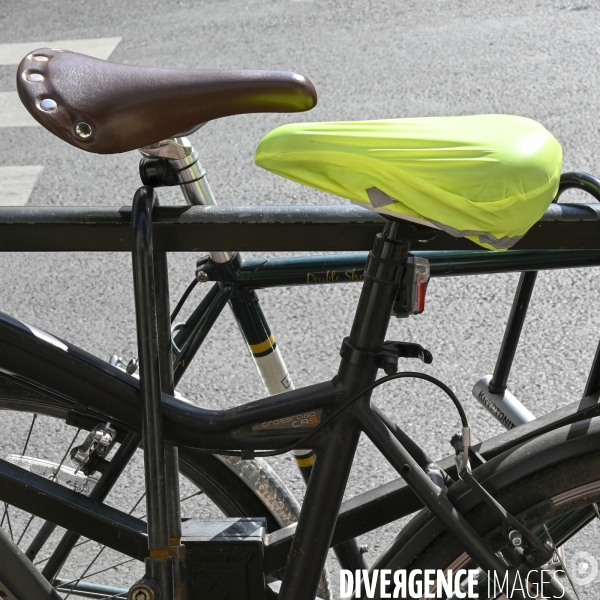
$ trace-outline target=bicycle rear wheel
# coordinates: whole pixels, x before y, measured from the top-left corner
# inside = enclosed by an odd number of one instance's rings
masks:
[[[95,483],[94,479],[76,471],[69,455],[71,450],[81,443],[87,434],[81,423],[71,421],[69,410],[61,406],[52,398],[0,377],[0,403],[4,434],[0,440],[0,457],[20,467],[54,480],[87,495]],[[266,517],[269,532],[277,529],[294,517],[293,512],[284,514],[280,508],[286,504],[279,496],[286,487],[266,465],[256,466],[263,478],[260,487],[248,477],[242,478],[239,467],[219,457],[183,448],[180,452],[180,477],[182,493],[182,516],[208,518],[254,516]],[[50,580],[61,597],[125,598],[128,587],[143,574],[143,563],[105,547],[89,538],[79,538],[63,565],[50,571]],[[0,503],[0,524],[6,535],[26,553],[40,571],[47,569],[65,532],[13,504]],[[107,497],[106,504],[143,519],[145,512],[143,462],[138,449]],[[9,590],[17,600],[31,600],[18,591]],[[114,457],[118,444],[107,458]],[[271,500],[265,497],[265,486]],[[246,472],[253,465],[245,465]]]
[[[600,502],[600,418],[568,426],[526,443],[489,461],[474,472],[477,479],[505,508],[525,525],[543,536],[545,524],[555,545],[562,545],[597,517],[594,503]],[[402,531],[396,539],[377,560],[372,568],[397,570],[430,569],[441,570],[445,572],[477,567],[454,539],[427,511],[421,511]],[[448,491],[449,497],[454,505],[482,537],[498,552],[507,551],[509,544],[499,530],[499,521],[474,493],[462,482],[457,482]],[[480,598],[488,598],[487,594],[480,591]]]

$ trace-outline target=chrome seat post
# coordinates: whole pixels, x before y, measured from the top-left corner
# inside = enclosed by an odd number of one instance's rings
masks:
[[[188,205],[212,206],[217,204],[206,176],[206,170],[201,166],[198,153],[187,137],[182,135],[167,139],[139,150],[145,158],[159,158],[166,159],[176,176],[178,184]],[[227,263],[235,256],[235,252],[221,251],[214,251],[209,253],[212,260],[217,263]]]
[[[175,173],[186,202],[190,205],[212,205],[216,204],[214,197],[205,177],[206,173],[200,163],[198,154],[187,137],[173,137],[140,149],[140,153],[146,158],[159,158],[166,159]]]

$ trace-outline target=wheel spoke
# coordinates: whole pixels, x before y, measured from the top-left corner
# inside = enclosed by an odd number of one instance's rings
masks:
[[[53,477],[55,481],[57,478],[58,473],[60,470],[70,452],[70,451],[76,440],[81,430],[81,428],[79,428],[75,434],[61,461],[58,466]]]
[[[128,592],[121,592],[121,593],[104,598],[103,600],[111,600],[119,598],[126,598]]]
[[[194,493],[188,496],[181,499],[180,501],[181,503],[192,498],[203,494],[204,493],[201,489],[200,491]]]
[[[31,436],[33,428],[37,418],[37,414],[36,412],[33,416],[31,424],[29,428],[28,434],[22,452],[23,455],[25,455]]]
[[[89,578],[94,576],[119,567],[129,563],[138,560],[135,558],[131,558],[121,562],[91,573],[87,574],[83,577],[78,578],[62,583],[63,586],[70,585]],[[105,546],[101,549],[104,550]]]
[[[65,581],[60,580],[56,580],[56,589],[62,593],[68,589],[72,589],[74,595],[80,597],[96,598],[98,600],[109,600],[117,598],[126,598],[129,590],[124,588],[111,588],[110,587],[92,583],[74,584],[69,584]],[[107,588],[107,591],[102,591],[102,588]]]
[[[75,581],[74,584],[76,585],[82,580],[86,578],[86,575],[96,561],[105,550],[106,546],[102,546],[98,553],[95,556],[90,563],[83,572],[81,576]],[[70,596],[74,590],[74,588],[71,588],[64,600],[67,600]],[[68,583],[74,583],[72,581]]]
[[[142,502],[146,495],[145,491],[138,500],[130,510],[128,514],[131,515],[136,509],[141,502]]]
[[[17,542],[17,546],[18,545],[20,544],[30,525],[35,517],[36,516],[32,514],[26,524]]]
[[[25,455],[37,417],[37,414],[34,414],[29,428],[28,432],[23,448],[21,455]],[[14,541],[13,533],[8,512],[8,504],[4,502],[4,511],[2,519],[0,523],[0,528],[4,523],[6,517],[8,525],[12,541]],[[28,528],[32,521],[34,516],[32,515],[28,521],[22,533],[18,540],[17,544],[20,543]]]
[[[98,552],[87,566],[79,577],[79,578],[65,583],[64,585],[77,584],[81,581],[96,574],[103,572],[104,571],[100,571],[91,575],[87,575],[88,572],[106,548],[106,546],[102,546]],[[143,500],[147,494],[144,492],[127,514],[131,515]],[[65,600],[74,592],[74,588],[70,588],[72,589],[66,595]],[[121,563],[108,568],[104,570],[107,570],[117,567],[125,563]]]
[[[570,583],[577,600],[581,600],[580,599],[579,595],[572,579],[569,573],[565,563],[562,558],[559,552],[555,550],[555,555],[556,555],[564,571],[566,576]],[[546,524],[544,524],[543,527],[549,539],[554,546],[554,542],[552,538],[549,530]]]
[[[94,541],[88,538],[80,542],[73,547],[77,548],[84,545]],[[52,556],[48,556],[34,563],[35,567],[36,566],[43,563],[48,561],[51,557]]]
[[[2,527],[4,523],[5,518],[6,519],[11,539],[14,543],[14,537],[11,523],[8,509],[9,507],[8,503],[4,502],[4,511],[3,515],[2,520],[0,523],[0,527]]]

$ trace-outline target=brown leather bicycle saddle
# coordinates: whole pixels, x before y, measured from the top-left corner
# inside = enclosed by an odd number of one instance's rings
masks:
[[[143,147],[175,135],[206,121],[230,115],[263,112],[295,112],[309,110],[317,104],[316,92],[311,82],[303,76],[290,72],[247,70],[186,70],[142,67],[113,63],[73,52],[43,48],[28,54],[20,63],[17,76],[17,86],[20,99],[33,117],[51,132],[76,147],[95,153],[119,153]]]

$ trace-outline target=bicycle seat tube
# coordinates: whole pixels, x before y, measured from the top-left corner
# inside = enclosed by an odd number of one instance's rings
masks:
[[[317,458],[310,477],[300,517],[290,552],[290,557],[279,596],[284,599],[307,600],[315,597],[317,577],[324,565],[360,434],[360,427],[355,418],[353,409],[348,409],[331,424],[324,440],[317,449]],[[384,232],[378,235],[369,257],[365,271],[366,276],[349,339],[358,356],[361,352],[369,354],[381,350],[391,315],[392,309],[408,254],[409,244],[401,240],[398,234],[401,225],[391,222],[386,224]],[[342,359],[338,375],[340,381],[347,390],[360,390],[375,381],[378,367],[374,362],[365,364],[360,358],[356,361],[351,356],[350,360]]]

